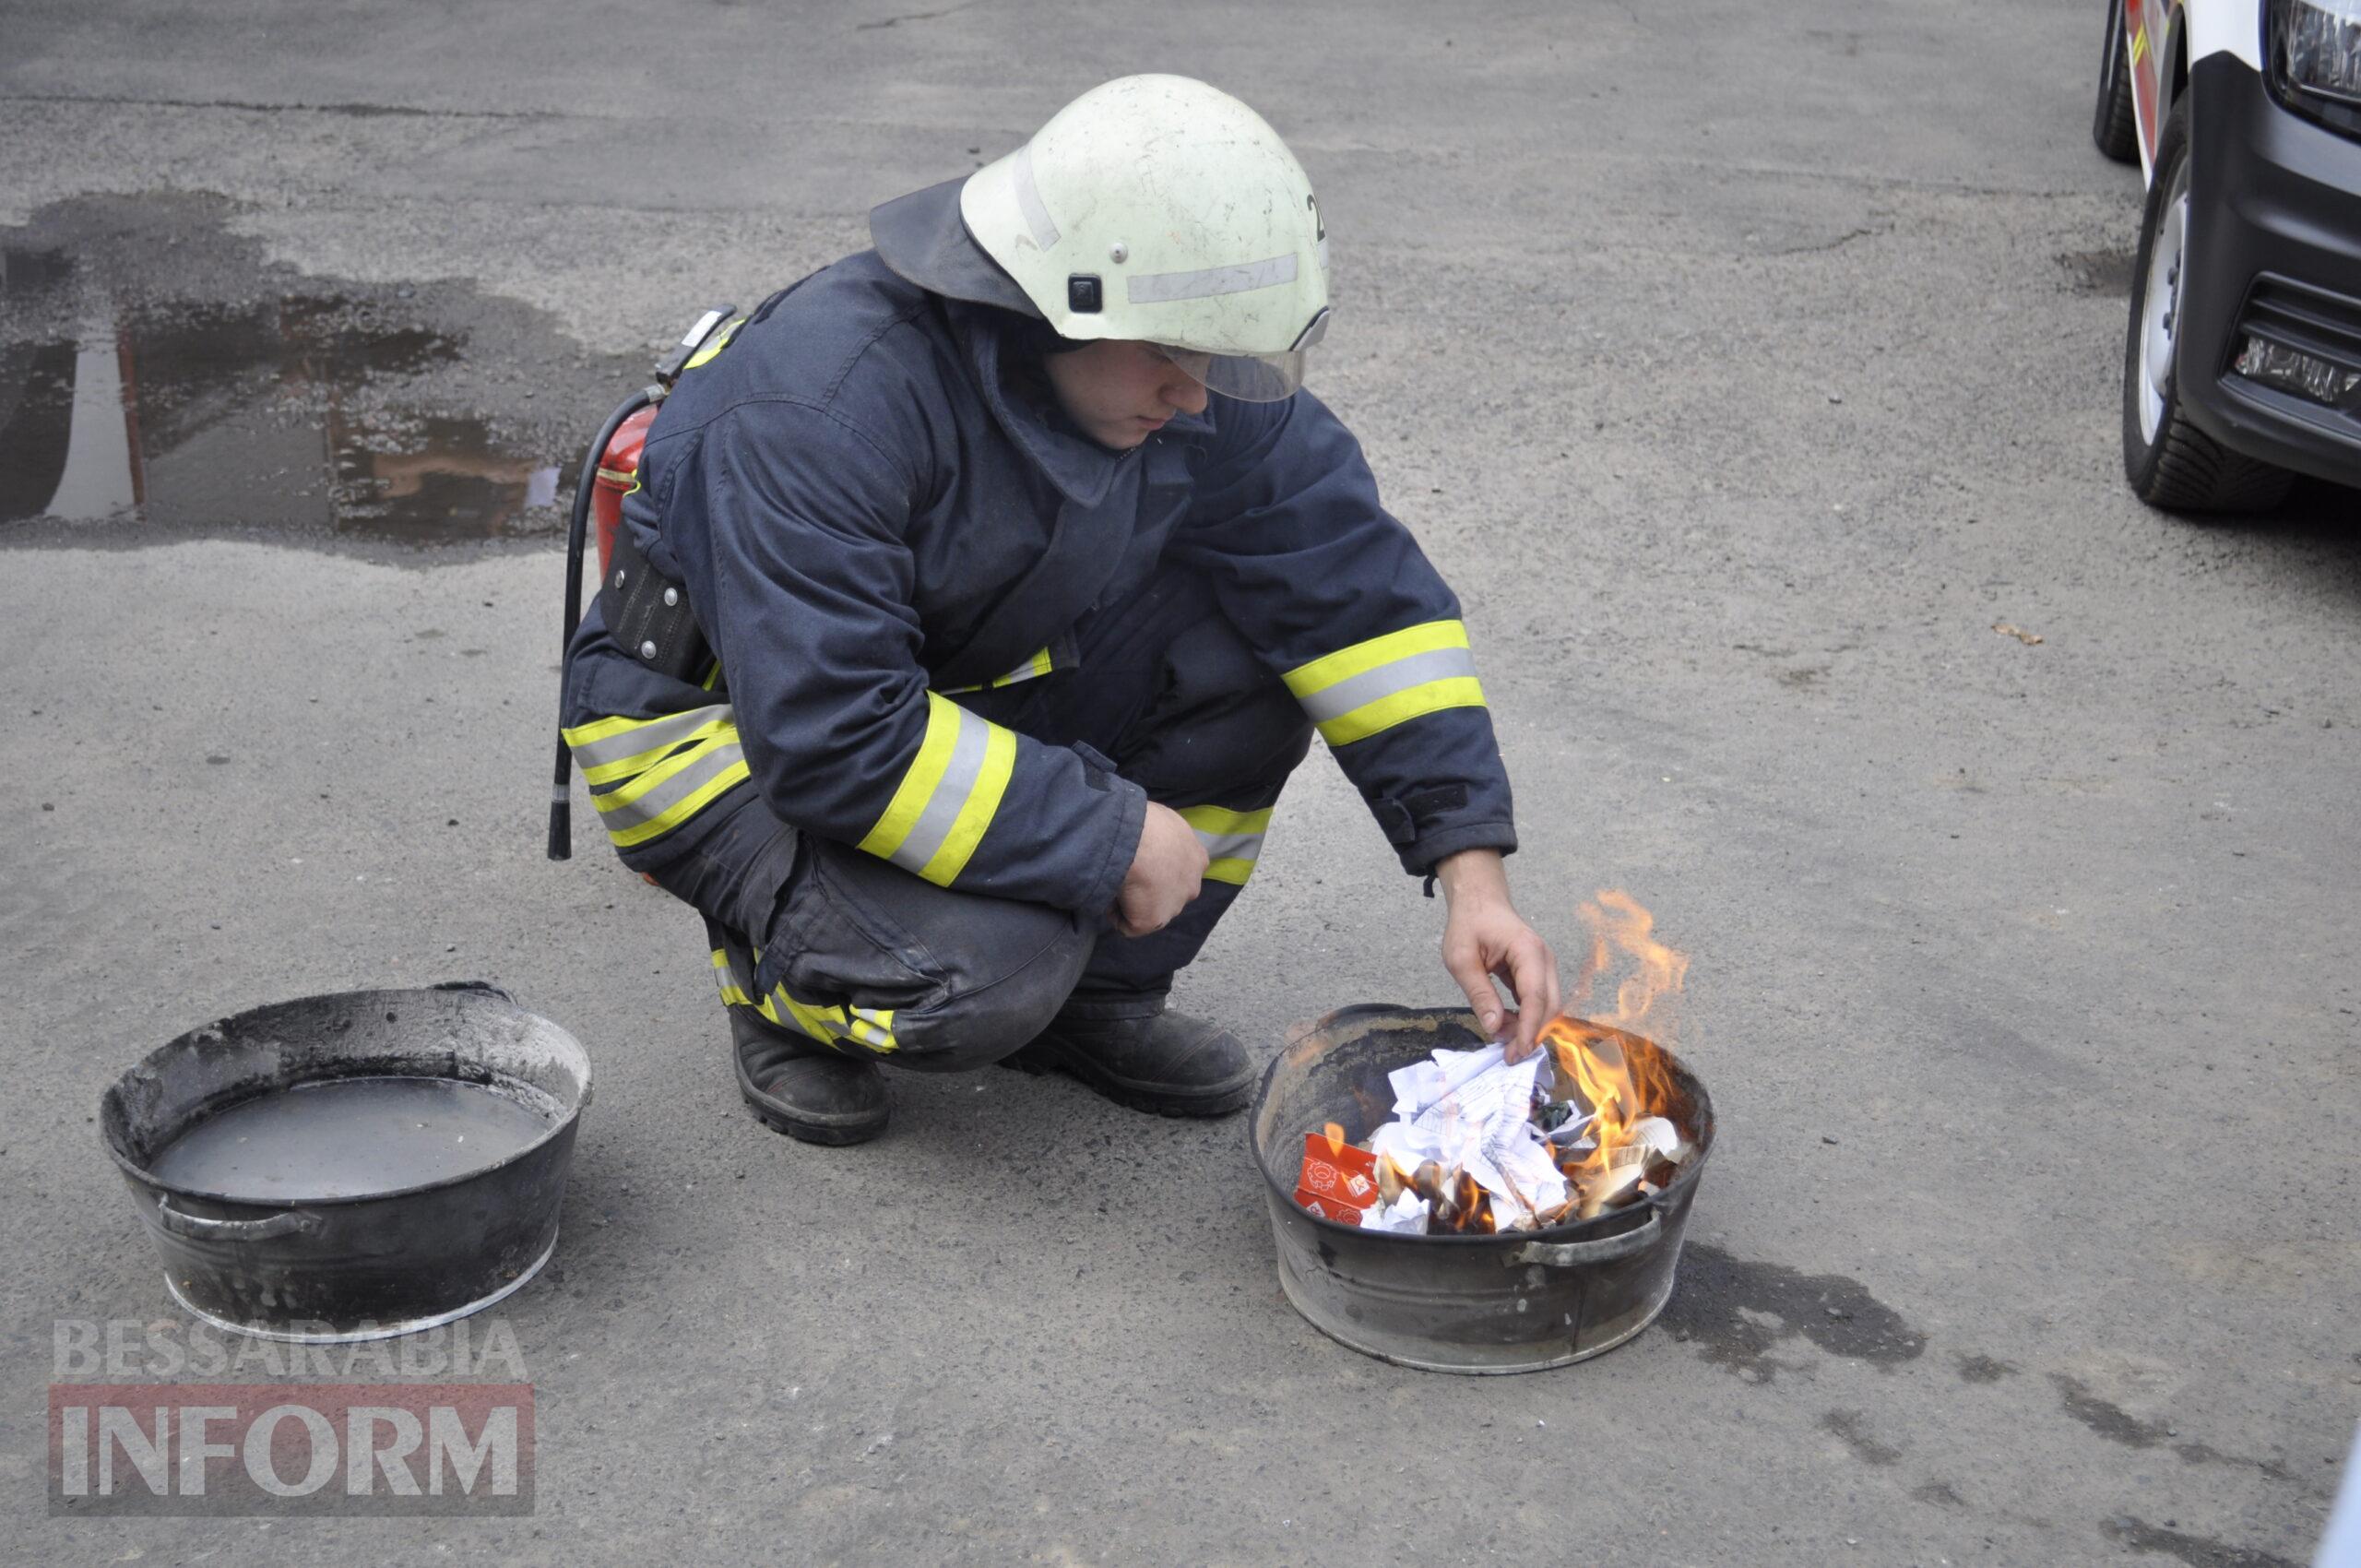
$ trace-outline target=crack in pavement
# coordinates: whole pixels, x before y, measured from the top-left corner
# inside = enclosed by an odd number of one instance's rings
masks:
[[[146,107],[224,110],[236,112],[275,113],[288,113],[328,114],[355,118],[484,119],[530,121],[606,117],[572,115],[554,111],[509,111],[436,109],[413,106],[357,103],[312,104],[301,103],[275,103],[231,100],[196,100],[63,94],[0,94],[0,103],[64,104],[112,107]]]
[[[892,28],[902,22],[936,19],[973,7],[983,0],[963,0],[963,3],[936,11],[898,15],[877,21],[857,24],[854,30],[880,30]]]

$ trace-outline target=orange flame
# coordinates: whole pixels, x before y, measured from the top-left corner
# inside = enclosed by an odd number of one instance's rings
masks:
[[[1678,1004],[1689,958],[1655,938],[1653,915],[1621,890],[1605,890],[1576,911],[1592,936],[1572,992],[1572,1006],[1587,1004],[1595,984],[1620,958],[1630,961],[1631,971],[1616,984],[1613,1011],[1594,1023],[1561,1015],[1543,1029],[1564,1082],[1596,1113],[1588,1134],[1596,1146],[1583,1154],[1562,1157],[1560,1166],[1578,1191],[1578,1218],[1588,1218],[1634,1189],[1642,1177],[1648,1148],[1634,1144],[1632,1129],[1644,1117],[1665,1114],[1679,1099],[1664,1052],[1676,1030]]]
[[[1332,1158],[1341,1157],[1346,1142],[1345,1129],[1338,1123],[1331,1122],[1324,1124],[1323,1135],[1328,1145]]]

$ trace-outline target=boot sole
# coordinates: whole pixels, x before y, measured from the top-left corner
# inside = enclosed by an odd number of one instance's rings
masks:
[[[890,1103],[874,1115],[818,1119],[795,1113],[775,1099],[760,1092],[750,1084],[742,1065],[733,1063],[742,1097],[755,1118],[769,1129],[801,1142],[829,1146],[844,1146],[868,1141],[882,1134],[890,1120]]]
[[[833,1126],[790,1118],[749,1097],[746,1105],[756,1120],[769,1129],[801,1142],[827,1146],[845,1146],[868,1141],[882,1134],[886,1124],[885,1119],[879,1119],[872,1124],[856,1124],[849,1126]]]
[[[1085,1060],[1035,1044],[998,1062],[997,1065],[1038,1077],[1055,1074],[1071,1077],[1102,1097],[1133,1110],[1174,1119],[1221,1117],[1243,1109],[1251,1098],[1253,1085],[1251,1075],[1235,1087],[1213,1091],[1178,1092],[1140,1084],[1105,1074]]]

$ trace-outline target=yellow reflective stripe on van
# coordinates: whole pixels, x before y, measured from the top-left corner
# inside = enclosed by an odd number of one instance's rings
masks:
[[[712,360],[726,347],[738,328],[745,323],[747,317],[741,315],[731,319],[717,331],[682,366],[683,372],[700,367]]]
[[[1013,770],[1016,749],[1014,732],[979,718],[938,693],[928,692],[929,718],[921,744],[885,810],[858,847],[940,885],[949,886],[965,867],[994,816]]]
[[[1271,807],[1245,813],[1211,805],[1180,808],[1178,813],[1195,833],[1210,860],[1203,880],[1222,882],[1243,886],[1252,873],[1272,814]]]
[[[1283,675],[1283,680],[1331,746],[1352,743],[1427,713],[1452,707],[1486,706],[1463,623],[1448,619],[1401,629],[1326,655]]]

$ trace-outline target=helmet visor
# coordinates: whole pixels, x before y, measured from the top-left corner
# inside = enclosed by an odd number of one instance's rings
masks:
[[[1265,354],[1222,354],[1151,342],[1148,346],[1212,392],[1244,401],[1274,402],[1287,399],[1302,386],[1306,353],[1323,338],[1331,313],[1323,306],[1287,350]]]
[[[1304,353],[1297,350],[1264,355],[1217,354],[1152,342],[1148,346],[1214,393],[1246,401],[1273,402],[1286,399],[1303,386]]]

